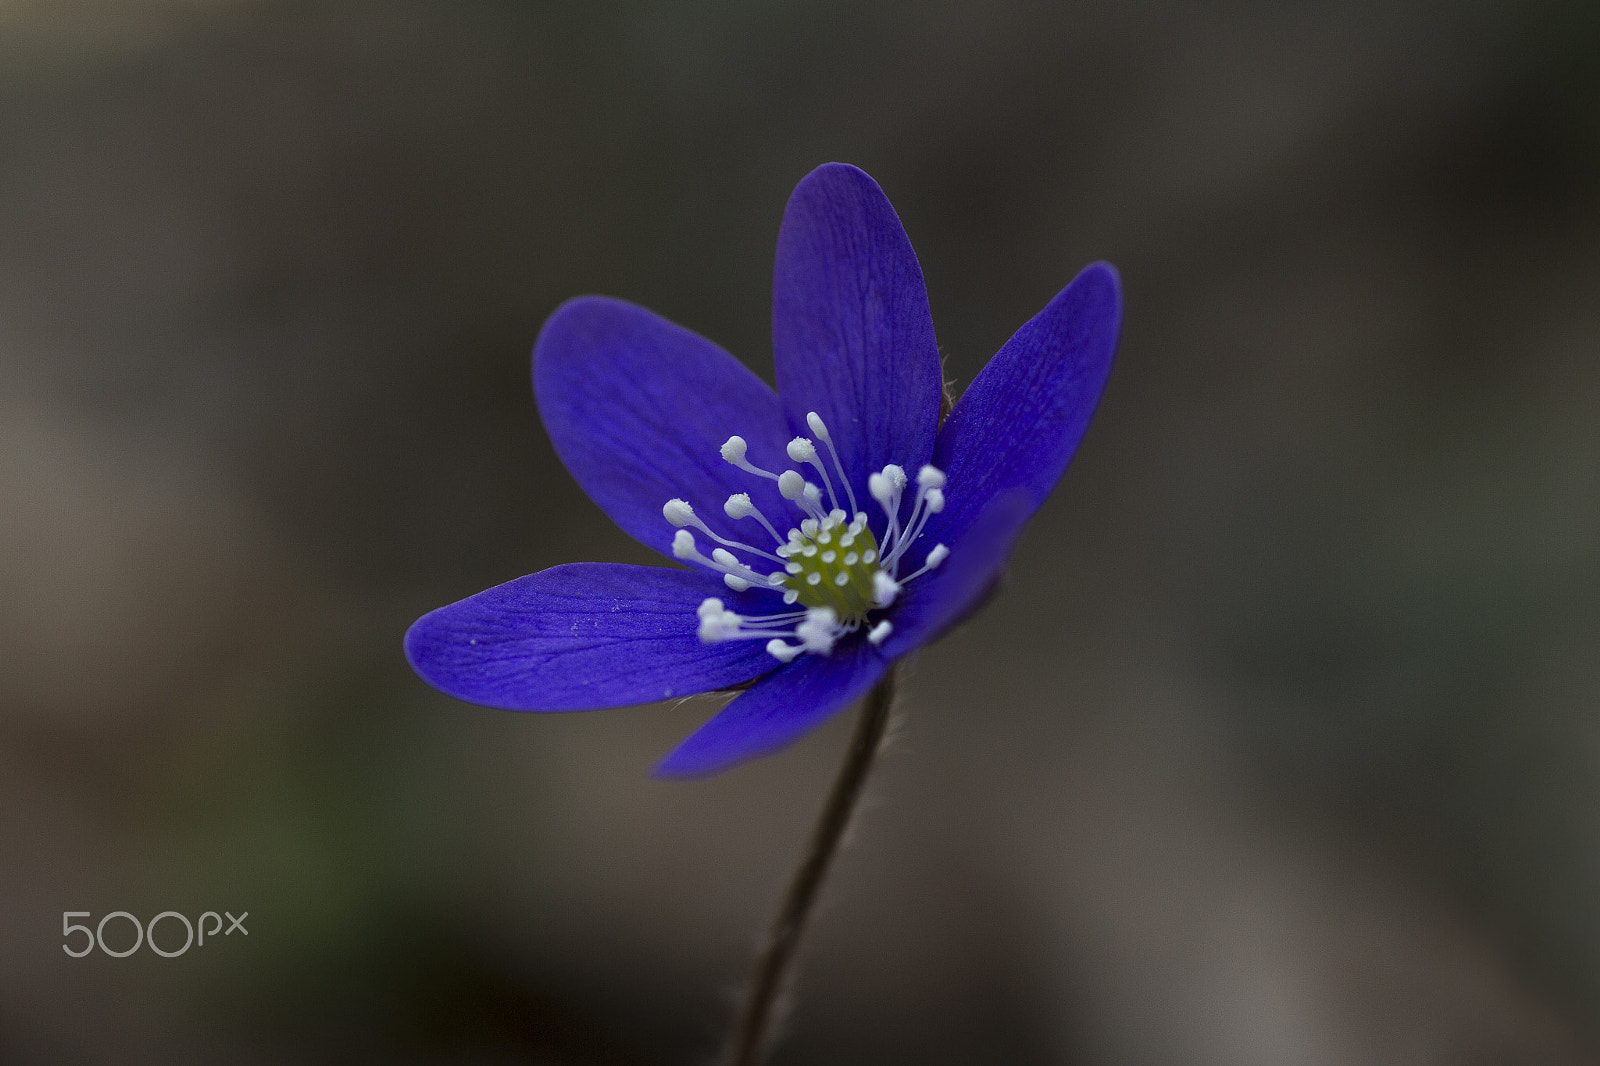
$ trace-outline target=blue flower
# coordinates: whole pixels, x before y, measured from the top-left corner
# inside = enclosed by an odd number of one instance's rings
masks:
[[[1063,474],[1103,390],[1118,338],[1122,305],[1117,276],[1108,264],[1091,264],[1003,346],[941,423],[941,366],[921,270],[900,221],[876,182],[854,166],[829,163],[802,179],[788,203],[778,240],[774,287],[775,392],[722,348],[631,303],[604,297],[574,298],[551,315],[535,344],[533,378],[538,408],[558,454],[584,490],[624,531],[690,569],[585,562],[558,566],[496,587],[424,616],[406,633],[406,653],[416,672],[442,692],[472,702],[513,710],[562,711],[618,707],[749,685],[658,766],[664,775],[699,775],[781,748],[867,692],[897,659],[939,637],[985,598],[1023,527]]]

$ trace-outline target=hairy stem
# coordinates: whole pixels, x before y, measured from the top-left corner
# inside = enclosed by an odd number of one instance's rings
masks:
[[[764,1057],[774,1006],[782,990],[784,978],[809,915],[859,799],[881,743],[894,696],[898,666],[893,666],[867,696],[844,760],[763,945],[754,963],[739,1017],[723,1059],[724,1066],[758,1066]]]

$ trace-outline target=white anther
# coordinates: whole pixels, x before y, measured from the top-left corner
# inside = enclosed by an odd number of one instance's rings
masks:
[[[779,639],[773,639],[767,643],[766,648],[767,652],[784,663],[790,662],[807,649],[802,645],[790,645]]]
[[[829,512],[827,519],[830,528],[843,525],[847,516],[845,512],[841,509],[836,508]]]
[[[787,605],[791,605],[798,601],[799,595],[798,590],[791,590],[783,594],[783,602]]]
[[[668,522],[674,526],[681,528],[694,522],[695,516],[692,506],[682,499],[673,498],[663,505],[663,515]]]
[[[807,482],[802,490],[801,499],[815,509],[816,514],[822,515],[820,503],[823,491],[813,483]]]
[[[714,643],[737,638],[740,631],[741,617],[735,613],[724,609],[721,600],[716,598],[708,598],[699,606],[698,613],[701,620],[698,633],[702,642]]]
[[[748,590],[750,587],[750,582],[730,574],[724,574],[724,581],[727,586],[734,591],[741,592]]]
[[[808,427],[815,436],[827,443],[831,443],[831,438],[823,421],[816,412],[809,412],[806,417]]]
[[[786,500],[796,501],[800,498],[806,483],[804,478],[798,471],[791,470],[783,472],[779,477],[778,484],[780,492]]]
[[[805,620],[795,627],[795,636],[803,642],[805,650],[825,655],[830,652],[839,634],[838,617],[835,611],[829,607],[821,607],[808,610]]]
[[[929,513],[939,513],[944,509],[945,503],[945,497],[943,492],[937,488],[927,489],[926,500],[926,508]]]
[[[946,477],[944,473],[931,465],[924,465],[918,472],[917,481],[920,488],[924,490],[941,489],[946,485]]]
[[[874,645],[881,645],[893,629],[891,622],[887,620],[883,620],[878,623],[869,633],[867,638],[870,643]]]
[[[896,464],[888,464],[883,469],[883,474],[890,479],[891,484],[896,491],[903,490],[908,482],[907,476],[903,468]]]
[[[674,556],[682,561],[698,555],[694,537],[688,530],[680,528],[673,538],[672,547]]]
[[[890,506],[893,496],[893,488],[889,477],[883,473],[874,473],[869,476],[868,482],[869,492],[876,501],[886,508]]]
[[[712,553],[712,559],[716,562],[724,566],[731,567],[744,567],[744,563],[726,549],[718,547]]]
[[[785,569],[787,573],[792,575],[800,573],[803,567],[798,563],[790,562],[786,564]]]
[[[788,443],[786,451],[791,460],[798,463],[815,463],[817,459],[817,452],[813,443],[810,439],[802,437],[796,437]]]
[[[890,606],[901,589],[901,585],[885,571],[879,570],[874,573],[873,577],[874,599],[875,605],[881,608]]]

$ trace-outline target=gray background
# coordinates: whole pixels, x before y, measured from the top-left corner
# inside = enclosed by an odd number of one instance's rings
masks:
[[[0,1059],[8,1063],[339,1062],[699,1063],[716,1043],[752,947],[839,757],[850,723],[839,718],[785,753],[698,784],[652,782],[647,771],[715,702],[536,718],[456,705],[410,676],[398,641],[415,615],[495,583],[571,559],[651,561],[580,494],[552,455],[529,395],[527,355],[542,319],[566,296],[597,291],[636,300],[719,341],[767,375],[771,252],[787,192],[815,164],[839,158],[867,168],[894,200],[922,260],[947,369],[959,384],[1088,260],[1116,262],[1128,309],[1119,363],[1080,456],[1021,544],[1004,595],[914,665],[893,744],[806,944],[788,1039],[775,1063],[1471,1064],[1595,1062],[1600,946],[1600,11],[1593,3],[692,3],[332,2],[0,0]],[[248,930],[173,958],[66,958],[58,926],[66,911],[249,910]]]

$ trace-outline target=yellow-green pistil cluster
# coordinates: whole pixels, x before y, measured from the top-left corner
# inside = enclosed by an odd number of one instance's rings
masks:
[[[840,511],[836,511],[821,522],[807,521],[798,529],[791,529],[788,542],[777,552],[786,559],[784,585],[798,594],[799,603],[809,608],[830,607],[846,627],[862,621],[875,606],[874,576],[880,568],[877,542],[862,514],[846,526]]]

